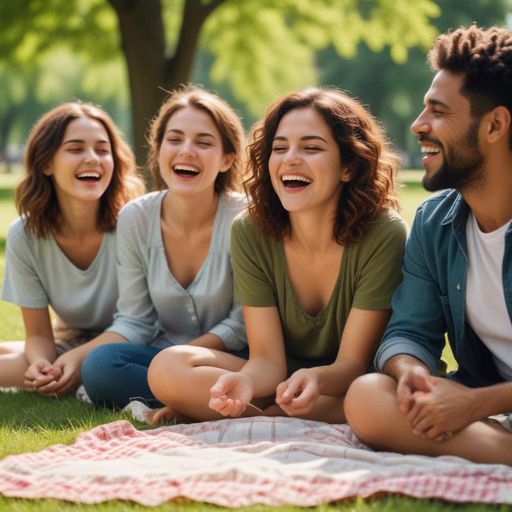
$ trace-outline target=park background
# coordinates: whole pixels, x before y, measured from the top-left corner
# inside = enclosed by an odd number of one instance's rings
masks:
[[[193,82],[215,91],[239,111],[247,132],[269,102],[284,92],[310,85],[336,86],[358,97],[382,121],[402,159],[405,171],[400,171],[402,215],[411,224],[416,206],[429,195],[421,188],[421,156],[416,138],[410,134],[409,127],[420,111],[433,75],[426,64],[426,54],[438,34],[474,22],[481,26],[512,25],[512,0],[0,0],[0,285],[3,274],[7,228],[17,215],[11,193],[23,170],[23,146],[35,121],[45,112],[64,101],[81,100],[98,104],[108,111],[126,135],[136,153],[138,163],[144,173],[146,128],[167,92],[182,83]],[[122,417],[117,413],[92,408],[73,399],[50,400],[26,393],[0,395],[0,456],[38,450],[56,443],[71,443],[79,432]],[[392,497],[317,507],[323,510],[363,511],[450,510],[455,506],[440,502],[418,502],[413,499]],[[0,510],[141,510],[145,508],[121,502],[89,507],[52,501],[38,502],[0,498]],[[0,342],[24,337],[19,307],[0,302]],[[184,508],[193,512],[217,507],[198,504],[157,506],[157,511]],[[456,506],[472,512],[490,510],[485,506]],[[495,510],[512,510],[506,506]]]

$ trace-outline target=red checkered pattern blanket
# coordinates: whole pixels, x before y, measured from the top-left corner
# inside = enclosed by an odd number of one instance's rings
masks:
[[[506,466],[474,464],[455,457],[434,458],[373,452],[359,442],[347,425],[334,425],[297,419],[255,417],[159,428],[155,430],[137,431],[128,421],[118,421],[81,434],[72,446],[55,445],[39,452],[6,457],[0,463],[0,494],[7,497],[38,498],[54,498],[85,503],[97,503],[115,499],[130,500],[145,505],[154,506],[179,497],[231,507],[239,507],[253,504],[310,506],[356,496],[367,497],[377,493],[397,493],[420,498],[439,498],[457,502],[512,503],[512,469]]]

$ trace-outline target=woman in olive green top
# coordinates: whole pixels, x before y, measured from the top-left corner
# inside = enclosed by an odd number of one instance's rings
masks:
[[[235,278],[235,299],[242,303],[250,350],[249,361],[198,347],[189,347],[175,358],[173,373],[181,393],[155,419],[181,414],[200,420],[261,414],[295,416],[336,423],[344,422],[343,399],[352,381],[367,371],[390,316],[391,297],[401,278],[400,271],[407,229],[406,224],[396,212],[395,177],[399,161],[390,151],[383,130],[359,102],[337,90],[307,89],[283,96],[271,105],[262,121],[255,127],[249,151],[249,179],[245,185],[251,198],[248,211],[235,221],[232,231],[232,256]]]

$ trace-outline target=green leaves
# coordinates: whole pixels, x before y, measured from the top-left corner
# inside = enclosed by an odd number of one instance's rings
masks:
[[[390,47],[392,59],[403,64],[407,59],[408,49],[417,45],[427,50],[438,33],[430,24],[431,18],[439,16],[440,8],[431,0],[306,0],[254,1],[229,0],[214,12],[204,28],[202,43],[216,57],[212,70],[212,79],[217,82],[228,81],[237,99],[246,103],[253,113],[258,112],[263,104],[285,91],[317,82],[317,72],[315,68],[315,52],[332,44],[341,57],[350,58],[355,56],[358,43],[363,41],[375,52],[381,51],[386,45]]]

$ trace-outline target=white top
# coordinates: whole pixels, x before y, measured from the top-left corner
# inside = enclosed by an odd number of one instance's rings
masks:
[[[81,270],[72,263],[62,251],[52,234],[42,238],[26,234],[21,216],[13,222],[9,228],[7,236],[6,259],[2,295],[2,299],[26,308],[42,309],[51,306],[57,315],[68,327],[98,334],[111,325],[118,296],[116,269],[116,239],[115,232],[104,233],[100,249],[90,266],[85,270]]]
[[[468,218],[466,233],[468,260],[465,306],[466,318],[469,324],[478,336],[491,352],[499,373],[505,380],[512,380],[512,327],[507,310],[504,294],[502,273],[505,245],[505,236],[509,223],[490,233],[485,233],[481,231],[472,211]]]
[[[201,268],[192,283],[185,289],[178,283],[169,270],[161,232],[161,204],[168,190],[146,194],[130,202],[121,210],[118,221],[118,276],[120,288],[120,297],[114,323],[108,330],[116,332],[135,344],[163,347],[187,343],[206,333],[212,333],[220,337],[228,350],[241,350],[247,346],[247,342],[241,306],[233,300],[233,276],[230,252],[230,235],[232,222],[238,213],[245,208],[245,201],[242,196],[221,194],[215,218],[209,252]]]

